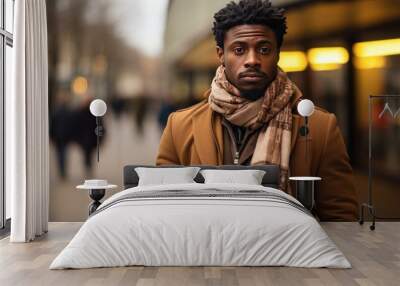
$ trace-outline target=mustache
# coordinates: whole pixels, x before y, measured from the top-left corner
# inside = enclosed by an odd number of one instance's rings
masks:
[[[268,75],[265,73],[257,69],[249,69],[243,72],[239,73],[239,78],[245,77],[249,75],[253,75],[254,76],[268,78]]]

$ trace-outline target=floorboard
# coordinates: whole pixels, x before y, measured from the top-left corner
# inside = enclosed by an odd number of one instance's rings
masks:
[[[77,270],[48,270],[49,265],[56,256],[66,245],[78,230],[83,223],[50,223],[49,230],[47,234],[31,243],[10,243],[8,238],[0,239],[0,285],[5,286],[27,285],[32,286],[55,285],[59,286],[92,285],[178,286],[182,285],[205,286],[214,286],[218,285],[235,286],[291,285],[372,285],[383,286],[399,285],[400,261],[400,222],[378,222],[376,231],[370,231],[368,224],[361,226],[356,223],[322,223],[323,227],[332,239],[344,253],[352,264],[353,268],[348,270],[336,269],[315,269],[280,267],[130,267],[108,268]]]

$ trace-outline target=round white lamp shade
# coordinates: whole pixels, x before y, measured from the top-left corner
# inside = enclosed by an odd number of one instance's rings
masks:
[[[307,99],[306,99],[299,101],[297,108],[299,114],[304,117],[308,117],[312,115],[314,111],[314,105],[312,101]]]
[[[99,99],[96,99],[92,101],[90,105],[90,111],[94,116],[99,117],[103,116],[106,112],[107,110],[107,106],[105,102],[103,100]]]

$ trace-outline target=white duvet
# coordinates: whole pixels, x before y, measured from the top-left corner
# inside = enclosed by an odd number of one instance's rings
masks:
[[[160,266],[278,266],[351,268],[350,264],[314,218],[308,214],[291,205],[277,201],[248,197],[197,197],[147,198],[131,200],[121,200],[124,196],[149,191],[187,190],[203,192],[210,190],[224,191],[257,190],[300,204],[293,198],[278,190],[261,186],[230,184],[200,184],[195,183],[158,186],[145,186],[128,189],[109,198],[100,207],[99,212],[87,220],[72,240],[50,265],[50,269],[108,267],[133,265]]]

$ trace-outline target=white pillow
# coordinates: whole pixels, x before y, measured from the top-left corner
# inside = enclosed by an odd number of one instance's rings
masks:
[[[201,168],[198,167],[188,167],[166,168],[154,168],[140,167],[136,167],[135,170],[139,177],[138,186],[155,185],[173,184],[196,183],[194,179]]]
[[[262,170],[225,170],[207,169],[205,170],[201,170],[200,172],[204,178],[206,183],[231,183],[242,184],[257,185],[261,185],[264,176],[266,172]]]

